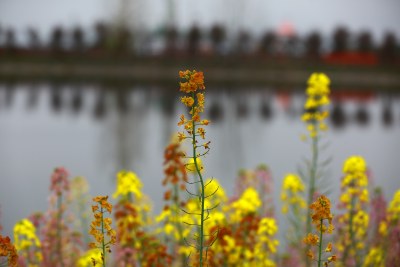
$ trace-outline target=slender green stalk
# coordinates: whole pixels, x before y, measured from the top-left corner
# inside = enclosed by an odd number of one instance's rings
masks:
[[[195,130],[196,125],[194,119],[192,122],[192,137],[193,157],[194,163],[199,179],[201,186],[200,190],[201,190],[200,200],[201,204],[200,226],[200,235],[199,248],[200,263],[200,267],[203,267],[203,261],[204,239],[204,225],[205,203],[205,198],[204,191],[205,191],[203,178],[201,174],[201,172],[197,162],[196,140],[196,128]],[[194,93],[192,93],[193,100],[194,99],[196,99]],[[194,109],[195,105],[193,105],[192,112]]]
[[[320,222],[320,231],[319,246],[318,264],[318,267],[321,267],[321,263],[322,249],[322,243],[323,235],[322,231],[323,225],[323,219],[321,219]]]
[[[101,226],[102,240],[102,262],[103,267],[104,267],[107,265],[105,264],[106,260],[106,249],[105,251],[106,246],[104,236],[105,233],[104,228],[104,220],[103,216],[104,212],[103,207],[101,207]]]
[[[307,206],[309,207],[313,201],[313,198],[316,191],[316,178],[318,159],[318,132],[316,136],[312,138],[312,160],[310,168],[310,179],[309,186],[308,199]],[[311,211],[309,208],[307,214],[306,231],[307,233],[311,232],[312,228],[311,219]],[[306,266],[310,266],[310,261],[308,257],[306,257]],[[318,122],[314,121],[313,122],[314,127],[316,127]],[[310,248],[310,246],[308,245],[306,249],[307,252]]]
[[[312,138],[312,159],[310,173],[310,182],[309,186],[308,203],[308,207],[313,202],[313,198],[316,191],[316,178],[318,159],[318,136]],[[307,220],[307,232],[311,232],[312,225],[311,224],[311,215],[310,217],[311,211],[312,210],[308,209]]]

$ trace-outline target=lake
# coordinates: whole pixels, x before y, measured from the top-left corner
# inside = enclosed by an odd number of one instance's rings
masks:
[[[185,112],[178,93],[162,87],[149,86],[126,88],[122,91],[91,84],[50,84],[46,83],[9,85],[0,83],[0,191],[1,221],[4,227],[3,234],[10,235],[15,221],[28,216],[33,212],[46,210],[51,173],[55,166],[65,166],[73,176],[85,176],[89,181],[91,195],[111,195],[115,189],[115,173],[122,168],[132,170],[138,174],[144,184],[143,191],[153,199],[155,213],[162,209],[163,150],[179,127],[177,125],[180,113]],[[234,184],[238,171],[243,168],[253,168],[262,163],[269,165],[274,181],[274,193],[276,205],[279,209],[279,196],[282,179],[286,173],[295,172],[309,154],[309,145],[299,137],[307,132],[300,118],[305,97],[300,87],[287,90],[272,88],[215,88],[206,92],[206,111],[204,116],[213,122],[207,128],[207,137],[211,142],[211,151],[204,160],[205,176],[217,178],[229,195],[233,192]],[[322,184],[322,190],[331,190],[330,197],[335,201],[338,196],[343,161],[350,155],[361,155],[366,158],[374,185],[382,187],[387,199],[391,199],[396,189],[400,188],[400,95],[384,93],[378,91],[347,94],[333,92],[334,96],[331,107],[333,118],[328,123],[330,129],[323,138],[323,143],[327,145],[322,154],[324,158],[332,157]]]

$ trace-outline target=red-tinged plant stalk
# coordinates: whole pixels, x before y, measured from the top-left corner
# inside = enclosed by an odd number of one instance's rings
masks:
[[[43,236],[42,240],[43,266],[63,266],[73,264],[73,263],[66,264],[70,261],[72,259],[63,253],[72,245],[70,242],[70,237],[68,227],[65,221],[64,216],[66,209],[65,199],[67,199],[70,189],[67,170],[62,167],[54,168],[51,178],[50,193],[51,191],[49,209],[45,217],[45,226],[41,229]]]
[[[185,201],[182,200],[182,193],[187,191],[186,185],[188,182],[188,178],[186,170],[185,163],[183,159],[184,155],[179,142],[172,141],[166,148],[164,154],[164,171],[165,177],[162,183],[167,189],[164,195],[164,200],[167,203],[162,212],[156,219],[159,222],[163,221],[163,229],[161,230],[167,238],[172,240],[172,246],[171,248],[173,253],[179,251],[179,249],[185,245],[184,240],[184,228],[181,222],[180,214],[185,205]],[[182,252],[180,259],[182,267],[186,264],[186,257]]]

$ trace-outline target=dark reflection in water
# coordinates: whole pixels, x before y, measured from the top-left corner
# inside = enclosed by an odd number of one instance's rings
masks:
[[[261,117],[265,120],[270,120],[272,118],[273,114],[271,103],[271,99],[268,97],[264,97],[264,99],[262,101],[260,108],[260,113]]]
[[[365,103],[360,103],[355,113],[355,121],[361,126],[367,126],[370,121],[370,115],[368,111],[367,107]]]
[[[330,115],[330,119],[333,126],[339,128],[343,128],[347,123],[348,119],[346,114],[340,102],[335,102],[333,105],[333,107]]]
[[[388,127],[392,125],[394,120],[394,116],[392,108],[392,102],[387,96],[384,102],[382,110],[382,121],[384,126]]]
[[[162,112],[169,118],[173,116],[175,112],[175,103],[177,95],[173,94],[163,93],[160,100],[160,104]]]
[[[57,113],[60,112],[63,107],[64,102],[62,96],[62,91],[61,86],[56,84],[50,87],[51,96],[50,98],[52,110]]]
[[[96,119],[100,119],[104,118],[107,112],[106,101],[106,91],[103,89],[98,89],[98,91],[96,93],[96,98],[94,107],[93,114]]]
[[[34,84],[31,85],[28,90],[27,102],[27,107],[30,111],[38,105],[39,97],[39,85],[34,83]]]
[[[4,103],[7,108],[10,108],[13,103],[14,97],[14,91],[16,87],[16,85],[12,83],[10,83],[5,85],[5,90]]]
[[[124,114],[128,113],[130,107],[129,106],[129,93],[126,89],[122,88],[121,89],[117,89],[115,95],[116,93],[116,104],[119,112]]]
[[[236,102],[236,114],[239,119],[246,119],[249,115],[249,111],[248,102],[243,95],[237,94],[236,96],[235,94]]]
[[[77,85],[79,86],[74,86],[72,89],[71,106],[72,110],[76,113],[79,113],[82,109],[84,105],[83,94],[81,86]]]
[[[210,105],[208,113],[208,117],[209,117],[211,121],[215,122],[219,122],[219,121],[223,120],[224,114],[223,109],[221,105],[217,100],[213,100],[211,105]]]

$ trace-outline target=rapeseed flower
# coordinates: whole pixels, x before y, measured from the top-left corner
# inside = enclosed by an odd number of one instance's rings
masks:
[[[22,257],[26,260],[28,265],[32,265],[39,266],[43,259],[41,251],[41,243],[39,239],[36,234],[36,228],[30,220],[24,219],[16,223],[14,227],[14,237],[15,247],[19,253],[21,257]]]
[[[294,174],[287,174],[283,181],[281,197],[282,203],[283,201],[282,211],[285,215],[291,209],[295,216],[299,217],[301,210],[306,208],[306,203],[302,195],[305,189],[305,187],[302,181],[298,175]]]
[[[366,246],[365,242],[367,241],[367,233],[369,225],[369,215],[366,210],[367,205],[369,202],[369,196],[367,188],[368,184],[367,165],[364,159],[360,156],[351,156],[344,162],[343,167],[344,176],[343,176],[341,184],[342,193],[340,197],[339,209],[345,209],[344,213],[338,216],[338,233],[339,231],[337,246],[341,255],[342,264],[349,266],[359,266],[361,263],[360,254]]]
[[[88,267],[100,265],[102,261],[102,253],[100,249],[96,248],[88,250],[84,255],[83,255],[78,259],[77,263],[77,267]]]
[[[311,153],[312,157],[308,166],[307,164],[307,172],[304,179],[307,179],[308,184],[307,201],[307,206],[309,206],[315,201],[315,194],[318,190],[317,185],[318,173],[320,172],[319,167],[319,160],[320,156],[319,149],[319,141],[322,136],[321,133],[327,131],[328,127],[325,121],[328,118],[329,114],[327,107],[330,103],[329,95],[330,93],[330,79],[323,73],[312,73],[307,82],[307,87],[306,92],[307,98],[304,104],[304,112],[301,119],[305,122],[309,137],[311,138]],[[307,211],[306,222],[306,231],[310,233],[312,227],[310,209]],[[306,265],[309,265],[309,259],[306,260]]]
[[[18,257],[17,250],[13,244],[12,244],[10,239],[8,236],[4,237],[0,234],[0,258],[3,257],[7,257],[7,262],[8,266],[14,267],[18,266]]]
[[[243,193],[239,199],[235,201],[231,204],[231,208],[235,211],[234,212],[231,219],[236,222],[242,220],[246,215],[257,212],[262,203],[259,197],[258,191],[251,187],[248,187]]]
[[[318,267],[323,266],[321,265],[328,266],[332,262],[337,261],[336,255],[332,255],[324,259],[322,253],[326,253],[332,253],[332,243],[328,243],[325,248],[323,252],[322,252],[323,244],[323,235],[327,233],[331,234],[334,229],[332,222],[333,216],[331,213],[331,207],[330,200],[326,196],[322,195],[317,198],[317,200],[310,205],[312,222],[314,225],[318,234],[314,234],[310,233],[303,239],[303,243],[304,243],[310,247],[307,251],[307,257],[312,260],[316,260],[318,264]],[[312,248],[317,246],[317,257]]]
[[[139,199],[142,197],[141,189],[143,185],[142,184],[136,173],[129,171],[123,170],[117,173],[117,187],[115,193],[113,194],[113,198],[118,198],[119,196],[127,198],[130,195],[134,196]]]
[[[362,267],[385,267],[384,251],[383,250],[381,247],[374,247],[372,248],[371,248],[367,256],[365,258]]]
[[[204,82],[204,76],[202,72],[186,70],[187,71],[180,71],[178,76],[183,80],[180,84],[180,90],[188,95],[182,97],[181,101],[185,106],[189,108],[189,112],[190,118],[186,118],[182,113],[178,126],[184,126],[184,131],[179,133],[178,134],[178,140],[183,141],[190,138],[192,153],[186,166],[186,171],[195,173],[198,178],[198,183],[200,190],[200,194],[192,193],[199,201],[199,212],[191,215],[196,215],[199,217],[198,224],[198,237],[195,239],[199,254],[193,260],[199,260],[199,265],[203,267],[203,262],[207,260],[208,251],[208,246],[205,242],[205,222],[209,217],[210,213],[206,210],[205,185],[202,175],[203,167],[201,163],[200,158],[208,153],[210,149],[209,142],[205,141],[200,144],[199,139],[205,139],[206,132],[204,126],[208,125],[209,121],[201,118],[201,114],[204,110],[205,100],[204,93],[200,91],[205,89]]]
[[[92,235],[95,240],[95,242],[90,243],[89,246],[92,249],[101,249],[101,263],[104,267],[106,264],[106,252],[111,253],[111,245],[116,244],[116,232],[112,228],[112,219],[104,216],[107,211],[110,215],[112,212],[112,205],[108,201],[108,196],[97,196],[92,199],[96,204],[92,206],[92,210],[94,214],[94,219],[91,223],[90,228],[90,235]]]
[[[393,198],[389,204],[388,209],[387,207],[388,219],[391,224],[395,224],[399,222],[400,216],[400,190],[399,190],[394,194]]]
[[[308,86],[306,90],[307,99],[304,105],[305,112],[302,116],[302,120],[307,124],[307,128],[309,132],[310,137],[314,138],[318,137],[319,131],[326,131],[327,129],[326,123],[324,121],[329,115],[328,111],[323,108],[330,103],[329,97],[330,91],[329,87],[330,83],[329,78],[323,73],[313,73],[310,77],[308,81]]]

